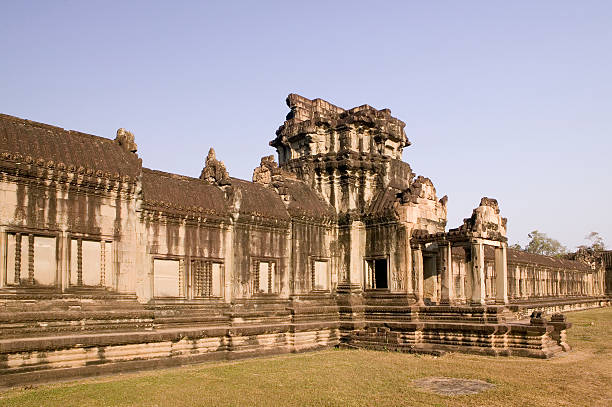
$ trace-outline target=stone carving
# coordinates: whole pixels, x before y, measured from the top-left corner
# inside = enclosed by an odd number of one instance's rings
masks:
[[[500,212],[497,200],[492,198],[483,197],[478,207],[474,209],[471,217],[464,219],[464,223],[458,230],[461,232],[469,232],[475,237],[479,237],[489,239],[506,241],[506,231],[507,219],[500,216]]]
[[[230,185],[231,181],[229,175],[223,162],[216,159],[216,155],[214,149],[211,147],[206,158],[205,166],[203,169],[199,178],[207,182],[221,186]]]
[[[253,176],[252,178],[253,182],[261,184],[265,186],[270,186],[273,180],[273,176],[280,175],[281,171],[274,159],[274,155],[270,155],[261,158],[260,166],[254,169]]]
[[[568,255],[564,256],[570,260],[574,260],[579,261],[590,266],[594,268],[604,267],[604,256],[602,252],[586,247],[579,247],[575,253],[566,254]]]
[[[134,153],[138,152],[137,151],[137,145],[135,142],[135,138],[132,132],[128,131],[122,127],[117,130],[115,141],[123,148],[127,151]]]
[[[401,193],[401,202],[404,203],[410,202],[414,203],[418,203],[417,198],[436,201],[436,190],[431,180],[428,178],[422,176],[418,176],[413,182],[410,187]],[[439,202],[445,205],[449,197],[445,196]]]

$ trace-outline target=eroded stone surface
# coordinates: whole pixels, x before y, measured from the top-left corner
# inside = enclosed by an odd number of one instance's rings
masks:
[[[264,156],[251,181],[233,178],[211,148],[199,178],[142,168],[133,133],[120,128],[114,140],[0,114],[0,361],[0,374],[5,381],[12,373],[26,381],[62,367],[62,374],[90,373],[107,366],[108,370],[189,363],[197,361],[306,350],[339,345],[438,354],[448,351],[547,358],[569,349],[564,331],[571,325],[561,316],[536,315],[530,321],[519,320],[535,311],[565,311],[605,305],[603,264],[580,254],[571,259],[556,259],[507,249],[506,222],[495,199],[485,197],[461,227],[446,230],[448,197],[439,198],[434,184],[401,160],[403,149],[410,145],[402,123],[387,110],[364,105],[345,110],[325,101],[291,94],[286,101],[291,111],[270,144],[278,151],[278,165],[273,156]]]

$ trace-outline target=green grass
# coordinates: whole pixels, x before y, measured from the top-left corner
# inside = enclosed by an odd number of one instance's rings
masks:
[[[480,406],[612,406],[612,307],[567,314],[574,327],[568,331],[569,342],[574,348],[569,354],[550,360],[487,357],[457,354],[450,354],[439,358],[388,352],[335,350],[232,362],[212,363],[195,366],[122,375],[8,391],[0,394],[0,406],[212,406],[216,405],[265,406]],[[412,380],[431,376],[443,376],[484,380],[497,386],[493,389],[476,395],[440,396],[413,388]]]

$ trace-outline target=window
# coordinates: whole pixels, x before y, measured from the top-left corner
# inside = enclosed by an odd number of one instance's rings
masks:
[[[278,292],[276,285],[276,262],[272,260],[256,260],[254,263],[254,272],[255,278],[254,285],[256,293],[261,293],[272,294]]]
[[[30,284],[37,285],[54,285],[56,281],[57,260],[56,257],[56,241],[55,237],[35,236],[31,234],[9,233],[7,245],[7,261],[6,282],[10,285]]]
[[[111,242],[79,239],[71,239],[70,270],[70,286],[104,286],[113,287],[112,263],[111,248]]]
[[[313,260],[312,283],[312,289],[315,291],[324,291],[329,290],[329,284],[328,261],[326,260]]]
[[[193,276],[194,292],[193,296],[199,298],[208,297],[223,297],[223,264],[219,262],[208,261],[204,260],[191,260],[191,272]]]
[[[180,297],[180,264],[179,260],[158,259],[154,259],[153,272],[154,270],[154,297]]]
[[[366,288],[371,289],[387,289],[388,285],[387,258],[375,258],[373,259],[366,259],[366,274],[365,278]]]

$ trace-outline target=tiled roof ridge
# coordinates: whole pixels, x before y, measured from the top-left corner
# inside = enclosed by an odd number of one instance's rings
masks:
[[[135,182],[142,165],[140,158],[135,154],[129,153],[114,140],[74,130],[67,130],[60,127],[0,113],[0,140],[6,141],[0,144],[0,160],[7,162],[12,162],[11,166],[16,165],[32,169],[36,167],[49,171],[57,171],[50,174],[73,173],[80,175],[102,178]]]
[[[507,248],[509,253],[514,253],[517,257],[521,258],[518,262],[529,263],[537,263],[539,264],[553,261],[551,262],[559,263],[568,267],[571,266],[578,270],[582,269],[584,270],[592,268],[586,264],[576,260],[567,259],[540,254],[534,253],[524,252],[526,251],[511,248]],[[540,259],[540,262],[536,261]]]
[[[205,184],[209,185],[208,183],[196,177],[193,177],[181,174],[174,173],[170,172],[143,167],[142,170],[149,173],[167,177],[179,180],[190,181],[196,181]]]
[[[109,138],[96,135],[76,130],[68,129],[53,125],[45,123],[35,121],[6,114],[0,113],[0,119],[9,120],[16,122],[23,125],[27,125],[31,126],[52,131],[57,131],[71,133],[69,134],[85,137],[90,137],[103,140],[110,142],[114,142],[114,140]]]

